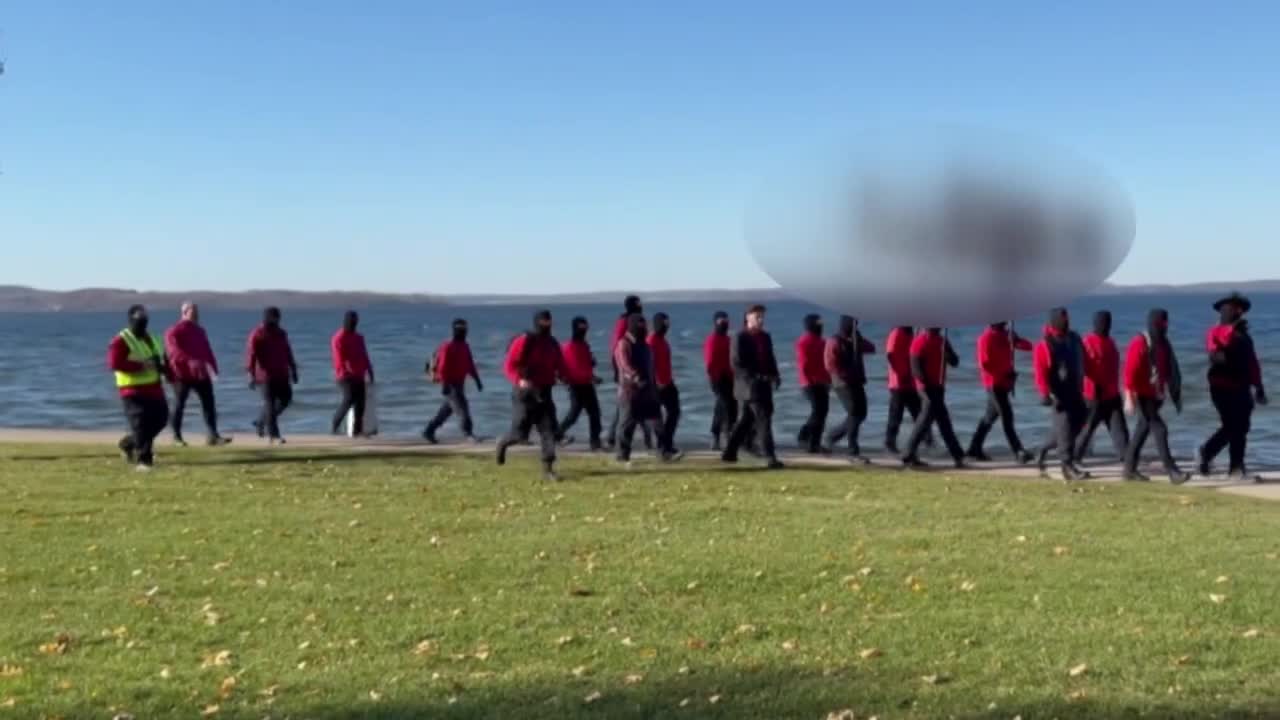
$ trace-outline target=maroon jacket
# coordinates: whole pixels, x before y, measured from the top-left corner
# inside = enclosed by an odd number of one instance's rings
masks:
[[[263,382],[288,380],[297,370],[287,333],[280,327],[271,328],[260,324],[249,336],[246,349],[246,368],[256,382]]]
[[[164,341],[166,352],[175,382],[184,383],[202,382],[210,379],[209,371],[219,372],[217,362],[205,331],[200,325],[189,320],[181,320],[166,332]]]

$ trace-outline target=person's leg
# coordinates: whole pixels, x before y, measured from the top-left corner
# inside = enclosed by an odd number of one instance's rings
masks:
[[[558,425],[557,434],[563,436],[577,421],[584,408],[583,397],[584,399],[583,385],[572,385],[568,387],[569,392],[570,402],[569,408],[566,414]]]
[[[930,431],[935,420],[937,409],[937,403],[926,397],[921,403],[918,414],[916,414],[913,428],[909,436],[907,448],[902,458],[905,464],[920,464],[918,455],[920,446],[925,442],[925,437]],[[903,395],[903,404],[909,411],[912,406],[912,398],[920,399],[918,395]]]
[[[1153,401],[1144,404],[1143,410],[1151,437],[1155,445],[1163,467],[1168,472],[1174,472],[1177,468],[1168,443],[1168,427],[1159,413],[1161,404]]]
[[[597,390],[594,384],[584,385],[581,401],[582,406],[588,416],[589,434],[589,447],[593,450],[601,450],[602,417]]]
[[[174,384],[174,390],[175,402],[172,417],[172,430],[175,441],[182,442],[184,441],[182,430],[185,407],[193,386],[185,382],[179,381]]]
[[[834,425],[826,432],[825,445],[828,450],[834,451],[837,444],[849,434],[853,411],[853,405],[851,387],[841,384],[835,386],[834,393],[845,415],[844,419]]]
[[[660,398],[662,409],[661,427],[663,431],[659,441],[659,449],[665,452],[670,453],[675,451],[674,439],[681,414],[680,399],[677,386],[673,384],[660,389]]]
[[[711,382],[710,386],[714,399],[714,405],[710,429],[710,433],[713,440],[713,447],[719,447],[721,443],[723,433],[726,426],[725,419],[725,415],[726,411],[724,399],[720,387],[720,383],[715,382]]]
[[[168,423],[169,417],[167,402],[164,397],[158,398],[144,398],[141,404],[141,415],[140,432],[137,439],[136,452],[137,461],[140,465],[149,466],[153,464],[153,453],[154,439],[161,433]]]
[[[1123,401],[1120,395],[1105,401],[1104,417],[1117,459],[1124,459],[1129,443],[1129,435],[1128,422],[1124,414]]]
[[[865,387],[860,384],[851,388],[852,409],[850,413],[848,439],[849,454],[854,457],[861,457],[860,440],[860,430],[861,426],[868,416],[868,402]]]
[[[135,396],[122,396],[121,401],[126,423],[127,432],[118,443],[118,448],[125,457],[126,461],[132,463],[136,461],[141,437],[145,433],[144,410],[141,401]]]
[[[1010,394],[1008,390],[996,390],[993,395],[1008,445],[1015,457],[1021,457],[1024,451],[1021,441],[1016,431],[1014,411],[1010,399]]]
[[[983,460],[988,459],[985,450],[985,441],[996,420],[1001,413],[995,390],[988,390],[986,396],[986,405],[984,413],[974,430],[967,452],[968,457]]]
[[[773,405],[771,398],[761,398],[751,402],[757,441],[757,445],[764,457],[772,464],[777,464],[776,450],[772,424]]]
[[[279,429],[279,419],[292,403],[292,384],[286,379],[273,383],[273,396],[274,396],[272,425],[275,429],[274,437],[281,440],[281,435]]]
[[[433,444],[437,442],[436,433],[452,416],[454,411],[454,407],[453,402],[450,396],[451,392],[451,385],[443,385],[441,389],[442,401],[436,413],[426,426],[422,434],[424,439]]]
[[[1087,405],[1085,423],[1079,436],[1075,439],[1074,444],[1076,451],[1076,461],[1081,463],[1084,459],[1097,428],[1103,423],[1106,418],[1104,414],[1105,406],[1104,402],[1095,399],[1087,401]]]
[[[499,465],[504,464],[507,450],[512,445],[520,443],[529,432],[532,425],[530,406],[528,399],[529,392],[513,389],[511,394],[512,412],[511,422],[509,430],[498,440],[496,448],[496,458]]]
[[[217,414],[214,387],[212,381],[207,379],[195,384],[194,389],[201,403],[202,414],[206,429],[207,438],[212,442],[220,437],[217,426]]]
[[[275,427],[275,397],[271,381],[261,383],[258,387],[262,397],[262,405],[259,424],[260,430],[260,435],[265,435],[271,438],[276,438],[279,429]]]
[[[551,388],[547,388],[538,398],[535,422],[540,438],[542,464],[544,472],[550,475],[554,474],[553,470],[556,459],[556,449],[559,438],[556,423],[556,410]]]
[[[638,423],[634,410],[634,404],[630,399],[619,394],[617,403],[618,413],[618,432],[616,446],[616,460],[626,463],[630,461],[635,431]]]
[[[352,407],[354,414],[354,434],[358,437],[363,436],[364,432],[364,417],[367,401],[367,387],[365,381],[361,380],[351,382],[352,402]]]
[[[339,404],[333,416],[331,423],[331,433],[335,435],[339,434],[341,426],[346,416],[351,409],[354,403],[354,390],[352,381],[341,380],[337,384],[341,394]]]
[[[1234,403],[1230,391],[1215,387],[1210,387],[1210,394],[1211,401],[1220,419],[1220,425],[1210,436],[1199,449],[1199,468],[1202,474],[1208,474],[1212,462],[1229,443],[1232,438],[1234,428],[1233,415]]]
[[[740,404],[738,417],[730,432],[722,455],[722,459],[730,461],[736,460],[740,449],[746,442],[748,433],[754,428],[755,422],[752,405],[744,402]]]
[[[1124,469],[1126,477],[1140,477],[1139,468],[1142,450],[1149,433],[1149,422],[1147,413],[1142,411],[1142,405],[1146,400],[1139,400],[1137,411],[1137,419],[1133,434],[1126,450]]]
[[[889,395],[888,413],[885,437],[885,447],[891,454],[898,454],[897,443],[901,425],[906,409],[906,405],[902,391],[898,390],[890,390]]]
[[[934,423],[945,444],[946,448],[956,464],[962,463],[964,456],[964,450],[956,437],[949,412],[945,402],[945,392],[936,392],[936,399],[932,398],[928,401],[937,406],[934,412]]]
[[[474,437],[474,425],[464,384],[460,383],[451,388],[448,399],[452,407],[453,413],[458,419],[460,429],[464,437],[469,438]]]
[[[1244,474],[1248,435],[1251,430],[1251,419],[1255,408],[1254,401],[1247,388],[1242,393],[1235,439],[1229,448],[1230,458],[1230,471]]]

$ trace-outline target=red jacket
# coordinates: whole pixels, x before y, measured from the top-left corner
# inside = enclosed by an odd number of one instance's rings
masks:
[[[988,327],[980,335],[977,342],[977,361],[983,386],[988,389],[1011,390],[1014,386],[1014,350],[1033,351],[1033,346],[1028,340],[1014,335],[1009,331],[1003,331]]]
[[[296,367],[287,333],[281,327],[270,330],[264,325],[260,325],[250,334],[246,348],[246,368],[256,382],[262,383],[272,380],[288,380]]]
[[[369,373],[371,365],[364,339],[360,333],[348,331],[344,328],[337,331],[331,338],[331,357],[336,379],[340,381],[352,380],[357,381],[364,381]]]
[[[705,368],[709,379],[713,382],[732,378],[733,372],[731,362],[731,347],[729,335],[712,332],[707,337],[704,343],[703,354]]]
[[[445,385],[463,385],[468,377],[478,374],[469,345],[465,340],[450,339],[441,343],[436,352],[436,381]]]
[[[181,320],[165,333],[165,348],[171,370],[175,381],[184,383],[201,382],[210,379],[210,369],[214,373],[218,372],[217,363],[205,330],[198,324],[189,320]]]
[[[823,365],[834,383],[851,386],[866,385],[865,365],[861,356],[875,353],[876,349],[874,344],[862,337],[860,333],[855,333],[855,337],[847,339],[834,334],[826,340],[823,355]]]
[[[588,343],[584,340],[571,339],[561,344],[561,352],[565,369],[565,381],[571,385],[591,385],[594,381],[594,376],[595,361]]]
[[[107,355],[107,366],[114,372],[136,373],[145,369],[143,363],[128,360],[130,351],[128,345],[121,336],[117,335],[110,342]],[[119,388],[119,396],[124,397],[138,396],[143,397],[164,398],[165,394],[162,382],[158,379],[156,383]]]
[[[650,347],[654,372],[654,380],[658,387],[666,387],[673,384],[673,374],[670,345],[666,338],[655,333],[647,335],[647,343]]]
[[[809,332],[805,332],[795,341],[796,363],[799,382],[801,387],[808,387],[812,385],[830,385],[832,381],[831,375],[824,364],[825,339],[819,335]]]
[[[619,340],[626,334],[628,323],[627,316],[624,314],[618,318],[615,322],[611,336],[609,349],[611,354],[614,350]]]
[[[1117,346],[1111,337],[1091,333],[1084,338],[1087,365],[1094,370],[1087,374],[1084,382],[1085,397],[1090,400],[1109,400],[1118,396],[1120,381],[1120,361]]]
[[[924,373],[923,377],[916,377],[915,381],[917,388],[922,390],[928,387],[935,387],[944,386],[946,377],[945,366],[945,338],[941,335],[932,335],[927,332],[922,332],[914,337],[910,346],[910,359],[919,361]]]
[[[536,388],[547,389],[555,385],[557,379],[564,377],[565,369],[560,346],[551,335],[542,337],[529,333],[525,333],[516,337],[510,346],[504,364],[504,374],[513,385],[518,385],[521,378],[526,379]]]
[[[1128,348],[1124,371],[1124,381],[1126,389],[1142,398],[1164,399],[1172,370],[1172,365],[1167,352],[1157,352],[1155,360],[1155,371],[1153,376],[1150,351],[1145,335],[1139,334],[1133,339]]]
[[[888,386],[890,390],[914,390],[916,386],[912,375],[910,359],[914,333],[896,328],[890,332],[886,342],[886,353],[888,368]]]
[[[1230,324],[1220,324],[1210,329],[1206,338],[1206,348],[1209,354],[1224,353],[1227,361],[1219,366],[1211,364],[1208,376],[1209,384],[1214,387],[1234,389],[1263,388],[1263,382],[1260,363],[1252,342],[1235,338],[1235,326]]]

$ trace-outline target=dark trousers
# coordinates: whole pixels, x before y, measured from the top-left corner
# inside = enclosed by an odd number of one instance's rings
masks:
[[[258,385],[262,398],[262,406],[257,424],[261,433],[265,432],[268,437],[275,439],[280,438],[278,419],[291,403],[293,394],[291,382],[287,379],[273,379]]]
[[[540,435],[541,457],[544,466],[550,468],[556,458],[557,431],[556,422],[556,411],[551,387],[539,388],[515,389],[512,394],[512,422],[509,430],[499,441],[499,452],[504,452],[510,446],[520,443],[535,427]]]
[[[917,458],[920,445],[925,442],[925,436],[935,425],[953,459],[962,460],[964,452],[955,434],[950,414],[945,402],[945,388],[929,388],[924,391],[920,411],[910,436],[905,458]]]
[[[1109,432],[1117,458],[1124,458],[1129,444],[1129,432],[1123,409],[1123,398],[1118,395],[1112,398],[1101,400],[1094,399],[1088,402],[1088,414],[1083,432],[1077,440],[1075,448],[1077,460],[1083,460],[1088,450],[1094,434],[1099,426],[1105,423]]]
[[[426,427],[427,434],[432,435],[449,420],[451,416],[456,414],[459,420],[460,427],[464,436],[469,437],[473,435],[473,422],[469,408],[469,404],[463,383],[447,384],[442,387],[442,395],[444,400],[436,414]]]
[[[342,380],[337,383],[341,393],[340,403],[333,417],[331,427],[334,434],[338,432],[348,412],[354,409],[354,433],[358,436],[363,434],[363,416],[365,411],[367,396],[367,386],[363,380]]]
[[[616,442],[622,415],[623,409],[621,405],[617,405],[608,431],[607,444],[613,446]],[[648,424],[641,424],[640,427],[642,431],[646,448],[652,448],[654,435]]]
[[[826,385],[808,385],[802,391],[809,404],[810,412],[808,417],[799,432],[797,437],[799,444],[813,454],[821,450],[821,443],[829,409],[830,393],[830,387]]]
[[[185,382],[178,382],[174,383],[175,399],[175,404],[172,416],[172,429],[175,437],[182,438],[182,429],[185,406],[191,392],[195,392],[199,399],[208,438],[218,438],[217,423],[217,417],[213,385],[211,381],[206,379],[201,381]]]
[[[887,447],[896,448],[904,412],[909,412],[914,422],[919,424],[922,404],[920,394],[912,389],[896,389],[890,391],[885,441]],[[932,443],[931,432],[926,432],[925,442]]]
[[[729,434],[736,423],[739,409],[738,402],[733,393],[733,379],[731,375],[711,382],[710,387],[715,399],[715,404],[710,431],[713,438],[720,438]]]
[[[1211,400],[1219,415],[1221,425],[1210,437],[1203,446],[1203,457],[1205,462],[1211,463],[1224,447],[1229,448],[1229,470],[1234,471],[1243,471],[1247,440],[1247,436],[1251,428],[1251,416],[1254,409],[1254,403],[1248,388],[1224,388],[1211,386],[1210,391]]]
[[[1159,412],[1163,404],[1161,400],[1140,397],[1137,401],[1136,409],[1138,416],[1133,435],[1125,455],[1125,472],[1130,473],[1137,472],[1143,446],[1149,434],[1153,437],[1160,458],[1165,471],[1172,472],[1178,469],[1169,447],[1168,438],[1168,429]]]
[[[1051,424],[1050,435],[1039,451],[1039,463],[1042,469],[1049,453],[1056,450],[1063,469],[1068,471],[1073,465],[1078,455],[1077,440],[1087,421],[1088,412],[1082,398],[1076,400],[1057,404],[1051,410]]]
[[[840,384],[835,386],[835,393],[846,413],[846,417],[844,421],[830,430],[827,436],[827,443],[832,449],[842,439],[847,436],[849,453],[853,457],[861,454],[859,437],[861,424],[865,421],[868,413],[868,406],[865,388],[861,385],[852,386]]]
[[[154,439],[165,429],[170,415],[165,397],[133,396],[122,396],[122,404],[129,431],[119,442],[120,449],[129,453],[140,464],[151,465],[153,461],[153,449]]]
[[[974,455],[983,454],[985,441],[998,418],[1001,422],[1003,431],[1010,449],[1013,453],[1018,454],[1023,450],[1023,446],[1016,432],[1013,409],[1010,402],[1010,390],[992,387],[987,394],[987,405],[985,413],[977,425],[969,446],[969,454]]]
[[[559,437],[565,437],[566,433],[577,421],[579,417],[584,411],[587,415],[589,427],[589,441],[591,449],[599,449],[601,445],[602,422],[601,413],[596,386],[591,383],[573,385],[569,386],[570,405],[567,413],[561,422],[557,433]]]
[[[776,451],[772,427],[773,404],[771,388],[757,388],[753,398],[741,403],[739,416],[730,434],[723,456],[727,458],[736,458],[739,450],[748,440],[748,435],[754,430],[758,450],[768,459],[776,459]]]
[[[677,386],[672,384],[658,388],[658,400],[661,410],[661,426],[662,430],[659,436],[659,447],[665,451],[674,451],[674,439],[681,414],[680,398]]]
[[[637,427],[644,428],[646,434],[651,434],[659,439],[659,447],[662,452],[667,452],[671,449],[666,443],[667,433],[662,424],[660,399],[650,394],[627,394],[619,393],[617,405],[619,409],[619,433],[617,439],[617,459],[624,462],[631,458],[633,436]]]

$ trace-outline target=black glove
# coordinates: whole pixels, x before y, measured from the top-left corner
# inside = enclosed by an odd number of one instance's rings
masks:
[[[251,376],[248,383],[248,388],[251,390],[256,390],[257,386],[256,380]]]
[[[1181,397],[1172,399],[1172,403],[1174,407],[1177,414],[1181,414],[1183,409],[1183,405]]]
[[[781,381],[780,377],[775,377],[772,379],[772,383],[775,390],[780,389],[781,385]]]
[[[1256,404],[1264,406],[1268,404],[1268,399],[1264,389],[1262,388],[1257,388],[1255,395]]]
[[[475,384],[478,392],[483,392],[483,384],[477,377],[475,380]]]
[[[1054,405],[1054,401],[1051,395],[1045,395],[1041,397],[1041,405],[1045,407],[1050,407]]]

